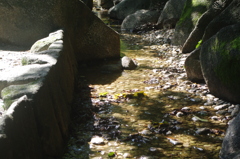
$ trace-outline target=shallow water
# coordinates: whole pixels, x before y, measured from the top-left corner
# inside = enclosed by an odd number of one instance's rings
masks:
[[[137,61],[138,65],[137,69],[133,70],[125,70],[119,73],[109,72],[103,71],[102,65],[106,65],[107,61],[100,65],[89,67],[81,67],[79,74],[79,82],[74,105],[74,122],[72,125],[72,136],[69,142],[67,151],[63,158],[66,159],[74,158],[85,159],[128,158],[151,159],[177,158],[208,159],[217,159],[228,120],[215,121],[210,119],[211,116],[216,115],[212,107],[205,104],[210,98],[215,98],[210,95],[205,84],[197,84],[187,81],[183,65],[187,55],[181,54],[178,47],[172,46],[167,43],[160,45],[147,44],[142,41],[143,35],[125,34],[121,35],[122,40],[125,44],[125,49],[121,52]],[[196,133],[198,128],[209,128],[209,131],[200,134]],[[119,61],[111,61],[110,63],[116,63]]]

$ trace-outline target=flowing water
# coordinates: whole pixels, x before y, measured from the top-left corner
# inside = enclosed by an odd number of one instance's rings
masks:
[[[74,104],[74,122],[72,125],[72,135],[68,145],[68,149],[63,158],[66,159],[105,159],[109,158],[161,159],[170,158],[175,159],[180,158],[205,159],[217,159],[228,120],[225,116],[218,120],[213,120],[210,118],[217,115],[209,102],[222,102],[209,93],[206,85],[193,83],[187,80],[183,65],[187,55],[181,54],[180,49],[176,46],[172,46],[168,44],[168,40],[174,30],[162,30],[154,32],[153,31],[147,34],[121,34],[122,43],[122,47],[121,53],[126,55],[137,61],[138,67],[134,70],[125,70],[121,72],[115,72],[111,69],[106,71],[104,66],[118,66],[118,61],[106,61],[94,66],[80,66],[79,81]],[[103,20],[108,23],[108,19]],[[155,39],[151,39],[153,34]]]

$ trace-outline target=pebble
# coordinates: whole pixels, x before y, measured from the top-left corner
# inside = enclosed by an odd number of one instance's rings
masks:
[[[180,117],[181,117],[185,115],[181,112],[177,112],[176,116],[179,118]]]
[[[152,133],[152,132],[148,130],[144,130],[138,133],[141,133],[139,134],[146,135],[151,135]]]
[[[229,105],[226,104],[222,104],[224,105],[219,105],[214,107],[215,110],[219,110],[224,109]]]
[[[129,153],[124,153],[123,156],[125,158],[132,158],[133,156]]]
[[[97,136],[93,136],[90,142],[92,144],[98,145],[102,145],[106,143],[104,143],[104,138],[102,137]]]

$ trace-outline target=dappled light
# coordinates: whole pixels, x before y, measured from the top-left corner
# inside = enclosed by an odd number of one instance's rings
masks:
[[[124,70],[120,73],[107,73],[101,71],[102,65],[87,67],[79,71],[79,80],[74,107],[74,122],[72,128],[72,136],[68,145],[68,150],[64,156],[63,159],[76,158],[168,158],[218,158],[218,156],[227,123],[230,118],[216,116],[213,108],[208,104],[214,97],[210,95],[205,84],[198,84],[187,81],[185,71],[183,66],[186,55],[181,54],[178,47],[169,45],[166,40],[162,45],[157,45],[149,39],[150,33],[143,34],[122,34],[121,37],[124,44],[124,48],[121,52],[126,55],[137,61],[138,67],[134,70]],[[164,34],[168,33],[167,38],[171,37],[171,30],[162,31]]]

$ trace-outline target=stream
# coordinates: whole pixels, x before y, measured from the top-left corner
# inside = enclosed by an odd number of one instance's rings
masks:
[[[103,66],[118,66],[119,61],[105,61],[96,65],[84,65],[80,66],[79,79],[74,102],[73,122],[71,126],[71,137],[69,141],[67,150],[62,159],[105,159],[109,158],[118,159],[128,158],[139,159],[177,159],[181,158],[204,159],[217,159],[228,123],[231,118],[231,111],[220,109],[216,109],[216,106],[227,105],[232,105],[210,94],[206,85],[202,84],[193,83],[187,80],[184,68],[184,64],[187,54],[181,54],[180,48],[169,44],[174,31],[175,30],[163,30],[151,31],[139,34],[133,34],[121,33],[121,53],[133,59],[138,63],[138,67],[134,70],[124,70],[121,72],[115,72],[112,70],[105,70]],[[108,25],[119,32],[119,26],[115,23],[112,24],[108,18],[101,14],[103,21]]]

